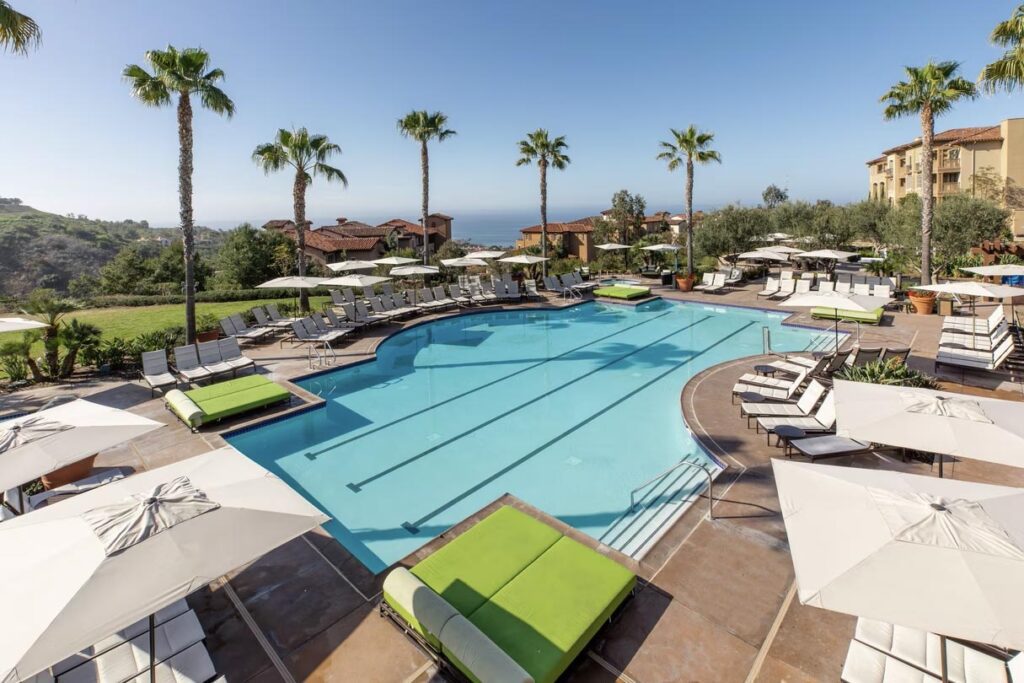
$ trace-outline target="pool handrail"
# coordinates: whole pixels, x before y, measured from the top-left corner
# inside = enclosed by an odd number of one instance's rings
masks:
[[[676,463],[667,469],[633,489],[630,493],[630,504],[629,511],[633,512],[639,504],[634,500],[637,493],[656,481],[664,477],[675,470],[685,466],[698,468],[704,472],[708,479],[708,511],[707,516],[709,520],[714,520],[713,503],[713,475],[710,469],[702,464],[684,459]]]

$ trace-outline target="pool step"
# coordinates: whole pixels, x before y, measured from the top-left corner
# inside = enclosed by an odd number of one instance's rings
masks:
[[[707,478],[704,472],[695,468],[683,467],[671,471],[638,494],[637,506],[632,510],[627,510],[601,537],[599,541],[639,561],[678,517],[682,515],[706,487]]]

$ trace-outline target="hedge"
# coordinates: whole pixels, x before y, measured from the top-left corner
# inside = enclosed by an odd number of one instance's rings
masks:
[[[291,289],[245,289],[243,290],[219,290],[201,291],[196,293],[196,302],[222,302],[241,301],[259,299],[278,299],[291,298],[297,296],[297,290]],[[133,307],[172,304],[183,304],[185,300],[184,295],[104,295],[91,298],[83,303],[89,307],[97,308],[116,307]],[[312,295],[319,290],[308,290]]]

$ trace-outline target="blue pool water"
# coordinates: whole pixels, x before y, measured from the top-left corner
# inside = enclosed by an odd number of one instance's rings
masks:
[[[705,368],[733,358],[762,352],[762,326],[770,326],[775,350],[805,349],[816,332],[780,324],[785,315],[761,311],[655,301],[637,307],[592,303],[555,311],[530,310],[496,311],[428,323],[398,333],[379,346],[377,360],[298,381],[302,387],[327,399],[326,406],[228,437],[233,446],[283,478],[333,518],[326,528],[373,572],[378,572],[508,491],[598,539],[627,509],[630,490],[692,453],[710,462],[687,432],[680,413],[679,394],[687,379]]]

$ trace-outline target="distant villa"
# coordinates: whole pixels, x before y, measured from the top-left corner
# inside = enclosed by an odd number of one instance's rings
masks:
[[[308,220],[305,241],[305,252],[308,258],[321,264],[333,263],[347,259],[372,260],[380,258],[393,249],[422,249],[425,239],[429,240],[432,253],[452,237],[452,216],[440,213],[432,213],[427,217],[426,234],[424,239],[424,229],[418,223],[399,218],[391,219],[376,226],[342,217],[337,218],[337,223],[313,228]],[[296,233],[294,221],[286,219],[269,220],[263,225],[264,229],[275,230],[295,239]]]

